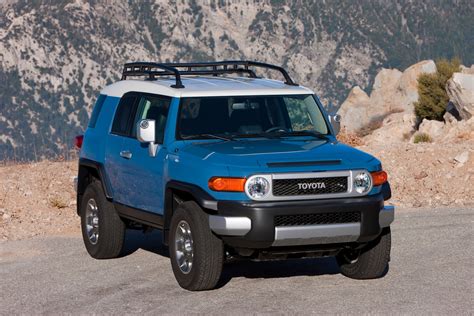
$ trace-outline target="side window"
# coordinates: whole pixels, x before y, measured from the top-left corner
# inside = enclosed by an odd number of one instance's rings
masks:
[[[88,126],[88,127],[93,128],[95,128],[96,124],[104,102],[106,98],[106,95],[104,95],[100,94],[94,106],[90,119]]]
[[[123,136],[131,136],[131,120],[133,115],[135,111],[135,102],[137,98],[136,95],[124,95],[121,99],[115,114],[114,121],[112,127],[111,133]]]
[[[139,121],[144,119],[148,119],[155,120],[155,134],[156,132],[155,138],[157,143],[161,144],[163,143],[164,135],[168,113],[169,107],[171,102],[171,98],[162,96],[152,95],[141,95],[139,98],[138,106],[135,118],[133,123],[132,134],[133,137],[136,137],[136,127]]]

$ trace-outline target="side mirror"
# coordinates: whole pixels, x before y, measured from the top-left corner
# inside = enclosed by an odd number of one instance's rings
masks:
[[[340,115],[336,113],[329,115],[329,118],[331,123],[333,127],[333,129],[336,135],[340,132],[341,125],[341,121],[342,119],[341,115]]]
[[[139,121],[137,125],[137,139],[142,143],[148,143],[149,154],[151,157],[155,157],[158,148],[158,144],[155,143],[155,120],[145,119],[140,121]]]

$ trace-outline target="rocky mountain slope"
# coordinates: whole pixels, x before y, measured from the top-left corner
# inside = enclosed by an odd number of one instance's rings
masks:
[[[5,0],[0,3],[0,160],[32,160],[62,156],[69,157],[72,137],[82,131],[87,122],[91,107],[100,88],[119,77],[123,62],[141,60],[170,61],[195,61],[225,59],[252,59],[284,65],[298,82],[313,88],[327,101],[340,104],[352,86],[357,85],[368,92],[378,70],[383,67],[403,69],[421,59],[458,56],[467,64],[474,63],[474,43],[471,38],[474,27],[474,3],[468,0],[446,1],[394,1],[344,2],[320,1],[315,2],[293,1],[148,1],[126,2],[66,0],[42,1]]]

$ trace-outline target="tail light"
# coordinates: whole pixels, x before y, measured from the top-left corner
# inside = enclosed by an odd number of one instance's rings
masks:
[[[74,144],[77,149],[81,149],[83,142],[84,135],[83,137],[83,135],[80,135],[76,136],[74,140]]]

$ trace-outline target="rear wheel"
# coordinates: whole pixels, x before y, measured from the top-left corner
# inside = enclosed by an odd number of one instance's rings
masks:
[[[84,243],[88,252],[93,258],[100,259],[117,258],[120,254],[122,249],[125,233],[125,225],[116,212],[112,203],[107,200],[103,192],[101,183],[98,181],[93,181],[86,189],[81,204],[81,226]]]
[[[337,261],[340,267],[341,273],[346,276],[355,279],[371,279],[383,277],[387,270],[390,259],[391,243],[391,234],[390,227],[388,227],[383,229],[381,235],[376,240],[369,244],[364,248],[358,251],[349,251],[347,250],[342,252],[336,256]]]
[[[193,201],[181,203],[174,213],[171,222],[169,236],[170,258],[173,272],[178,283],[182,288],[193,291],[206,290],[212,289],[217,285],[222,271],[224,256],[224,249],[222,241],[213,234],[209,227],[208,215]]]

